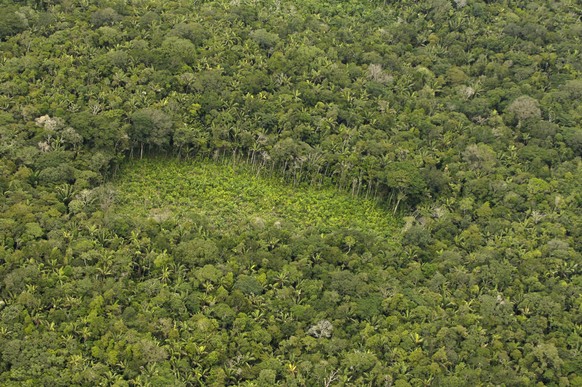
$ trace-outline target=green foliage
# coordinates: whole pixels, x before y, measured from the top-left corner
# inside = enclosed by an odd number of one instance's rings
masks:
[[[112,25],[119,21],[121,17],[113,8],[107,7],[93,12],[91,15],[91,22],[93,26],[100,27],[107,25]]]
[[[461,386],[470,385],[580,385],[582,213],[582,82],[580,8],[575,1],[289,1],[149,1],[2,0],[0,19],[0,369],[0,385],[114,385],[118,386],[329,385]]]
[[[173,124],[170,117],[161,111],[154,109],[147,108],[135,112],[131,117],[132,125],[132,129],[130,133],[130,139],[139,144],[143,147],[143,144],[151,144],[160,147],[169,143],[169,140]]]
[[[16,7],[12,6],[7,6],[9,7],[4,8],[2,13],[0,15],[0,39],[3,40],[12,35],[14,35],[24,30],[28,27],[29,23],[25,14]]]
[[[277,34],[268,32],[264,29],[260,29],[252,31],[250,35],[253,40],[262,48],[267,49],[273,49],[280,38]]]
[[[311,227],[323,232],[339,228],[351,228],[390,237],[396,223],[392,216],[381,209],[371,200],[355,200],[345,193],[340,193],[334,188],[309,188],[298,190],[286,184],[281,183],[280,179],[257,176],[248,166],[221,165],[211,162],[183,162],[167,159],[149,159],[127,165],[116,182],[118,199],[122,206],[116,210],[121,213],[146,216],[158,221],[163,221],[164,217],[181,218],[193,212],[212,220],[214,226],[226,232],[238,224],[244,223],[259,227],[289,224],[294,226]],[[184,251],[195,255],[198,247],[190,246]],[[200,251],[206,253],[210,251],[208,247],[203,247]]]

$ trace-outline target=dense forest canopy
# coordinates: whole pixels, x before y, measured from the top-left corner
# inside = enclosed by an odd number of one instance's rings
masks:
[[[582,385],[582,7],[577,1],[467,0],[392,1],[236,0],[229,1],[143,0],[0,0],[0,339],[0,385],[245,385],[249,386],[434,385]],[[368,220],[307,222],[296,206],[311,205],[306,213],[323,214],[335,205],[338,219],[375,201]],[[287,191],[293,200],[278,202],[280,221],[259,206],[245,187],[254,187],[268,199]],[[208,200],[189,170],[201,174],[217,195],[234,188],[242,192]],[[313,192],[336,194],[339,202]],[[163,187],[163,196],[153,193],[151,187]]]

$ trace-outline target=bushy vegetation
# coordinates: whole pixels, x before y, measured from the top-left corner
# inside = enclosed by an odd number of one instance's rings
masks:
[[[312,228],[321,233],[344,228],[372,233],[387,239],[395,234],[395,222],[391,214],[383,210],[372,200],[355,199],[346,193],[332,188],[323,189],[307,186],[298,190],[276,178],[264,178],[246,165],[208,162],[189,162],[166,159],[135,161],[125,168],[115,183],[116,200],[120,205],[114,209],[116,213],[131,217],[138,215],[152,218],[181,218],[189,213],[212,219],[213,225],[227,235],[240,223],[289,223],[294,227]]]
[[[0,0],[0,315],[0,384],[5,385],[409,385],[582,385],[582,276],[582,81],[580,6],[574,1],[340,1],[282,0],[236,1]]]

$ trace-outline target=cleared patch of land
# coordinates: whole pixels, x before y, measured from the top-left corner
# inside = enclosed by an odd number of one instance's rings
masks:
[[[118,194],[118,212],[144,216],[159,220],[171,217],[182,217],[192,213],[203,215],[216,227],[224,227],[224,232],[229,232],[229,227],[250,222],[272,224],[279,222],[301,227],[315,227],[324,232],[339,228],[351,228],[384,236],[393,235],[397,222],[394,217],[371,200],[353,197],[347,193],[332,188],[294,187],[276,178],[257,176],[247,165],[222,165],[207,161],[182,161],[171,159],[147,159],[132,162],[125,167],[115,183]]]

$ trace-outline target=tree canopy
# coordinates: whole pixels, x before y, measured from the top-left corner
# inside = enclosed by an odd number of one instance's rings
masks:
[[[582,385],[581,347],[582,163],[581,7],[573,1],[495,1],[473,0],[390,1],[288,0],[234,1],[0,0],[0,385],[248,385],[393,385],[397,386],[512,385]]]

